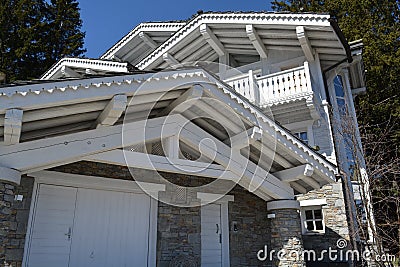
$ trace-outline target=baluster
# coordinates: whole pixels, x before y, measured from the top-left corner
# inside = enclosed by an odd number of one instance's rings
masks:
[[[307,90],[307,83],[304,70],[302,70],[300,71],[301,85],[301,92],[306,92]]]
[[[301,92],[301,82],[300,71],[296,71],[294,72],[295,80],[295,90],[292,92],[296,93]]]
[[[309,64],[308,62],[304,62],[304,69],[306,82],[307,86],[306,87],[306,91],[311,92],[312,92],[312,86],[311,77],[311,73],[309,68]]]
[[[294,72],[290,72],[288,75],[290,80],[289,81],[289,90],[292,94],[295,93],[295,77]]]
[[[280,95],[283,96],[285,95],[285,90],[284,79],[284,75],[280,75],[276,78],[278,78],[280,91]]]

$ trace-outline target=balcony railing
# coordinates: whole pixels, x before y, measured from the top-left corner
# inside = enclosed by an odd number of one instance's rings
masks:
[[[305,62],[303,66],[259,77],[255,76],[251,70],[246,74],[245,74],[224,80],[239,93],[247,98],[252,102],[261,106],[274,103],[287,98],[295,98],[306,93],[312,93],[311,78],[308,62]]]

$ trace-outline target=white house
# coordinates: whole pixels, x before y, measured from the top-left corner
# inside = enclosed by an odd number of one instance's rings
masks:
[[[365,91],[360,42],[349,45],[335,22],[328,15],[277,13],[203,13],[186,22],[144,23],[137,26],[98,59],[63,58],[37,80],[23,84],[13,84],[0,88],[0,225],[0,261],[20,266],[265,266],[352,266],[352,260],[304,260],[290,253],[280,259],[271,251],[283,249],[301,254],[304,249],[322,250],[336,245],[338,239],[344,239],[349,245],[357,241],[351,185],[349,178],[351,163],[344,140],[340,138],[341,110],[344,106],[355,120],[352,95]]]

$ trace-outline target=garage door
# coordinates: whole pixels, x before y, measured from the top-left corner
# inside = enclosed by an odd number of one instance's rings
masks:
[[[145,194],[61,186],[40,184],[38,190],[32,221],[30,240],[25,266],[35,267],[94,266],[148,266],[150,211],[150,197]]]

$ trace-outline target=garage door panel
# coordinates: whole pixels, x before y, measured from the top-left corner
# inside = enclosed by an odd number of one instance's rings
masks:
[[[79,189],[78,194],[75,226],[73,234],[73,242],[71,252],[71,266],[147,266],[147,251],[150,199],[147,195],[89,189]]]
[[[27,256],[27,266],[31,267],[35,266],[46,267],[55,266],[59,267],[122,266],[147,266],[148,256],[148,246],[150,218],[150,197],[145,194],[60,186],[40,184],[37,197]]]

